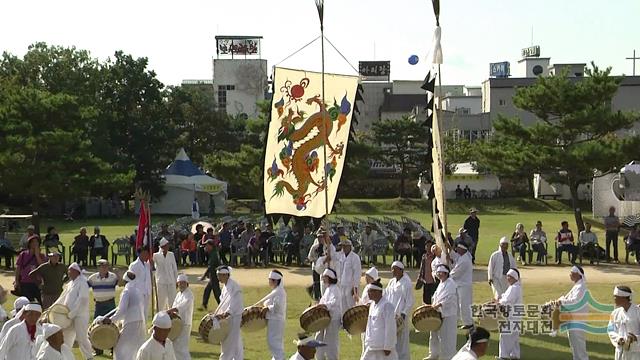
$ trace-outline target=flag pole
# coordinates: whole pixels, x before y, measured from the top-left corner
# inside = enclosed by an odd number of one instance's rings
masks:
[[[154,275],[153,268],[155,264],[151,265],[153,257],[153,242],[151,230],[151,214],[149,202],[150,202],[150,195],[148,192],[146,197],[148,200],[146,203],[148,220],[147,225],[147,235],[149,251],[150,260],[150,276],[152,288],[151,299],[151,315],[153,316],[155,315],[158,302],[157,299],[157,292]]]
[[[326,118],[325,85],[325,48],[324,25],[324,0],[315,0],[320,23],[321,43],[321,81],[322,105],[321,109],[322,115],[323,133],[324,137],[323,142],[323,163],[324,185],[325,215],[325,221],[326,231],[329,227],[329,208],[328,206],[329,202],[328,185],[329,187],[327,169],[327,154],[326,145],[329,134],[327,133]]]

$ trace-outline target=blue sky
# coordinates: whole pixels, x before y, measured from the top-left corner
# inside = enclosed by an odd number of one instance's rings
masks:
[[[0,24],[0,49],[23,55],[29,44],[38,41],[87,49],[96,57],[104,59],[120,49],[138,56],[148,56],[151,66],[165,84],[179,84],[182,79],[210,78],[212,73],[211,59],[215,54],[215,35],[263,35],[263,56],[273,65],[316,37],[319,29],[314,0],[279,0],[269,1],[247,0],[185,0],[181,1],[115,0],[107,2],[71,0],[53,1],[20,0],[3,3],[3,15]],[[541,46],[542,56],[551,57],[551,63],[586,62],[594,61],[601,67],[612,66],[614,74],[632,74],[632,62],[626,59],[636,48],[640,57],[640,27],[636,24],[640,11],[640,0],[597,1],[593,0],[441,0],[444,62],[442,83],[478,85],[487,78],[490,62],[511,61],[513,69],[522,48],[530,45],[533,26],[533,43]],[[326,35],[356,68],[359,60],[392,60],[392,79],[423,79],[429,65],[422,62],[415,66],[408,65],[407,58],[414,53],[423,59],[428,52],[435,23],[430,0],[326,0]],[[319,47],[317,43],[281,65],[287,67],[317,69],[320,63]],[[333,72],[354,73],[329,46],[327,53],[327,70]],[[640,75],[640,61],[636,71]]]

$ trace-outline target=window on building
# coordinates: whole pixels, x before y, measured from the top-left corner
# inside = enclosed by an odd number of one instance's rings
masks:
[[[217,100],[218,106],[221,109],[225,109],[227,105],[227,91],[231,91],[235,90],[235,86],[233,85],[219,85],[218,88]]]
[[[468,115],[471,113],[471,109],[470,108],[460,107],[455,109],[457,114]]]
[[[499,105],[502,106],[506,105],[506,101],[502,99],[499,100]]]

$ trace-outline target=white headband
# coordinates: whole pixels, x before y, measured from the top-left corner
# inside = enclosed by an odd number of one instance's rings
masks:
[[[217,274],[229,274],[230,276],[231,271],[231,267],[226,266],[222,268],[220,268],[217,270],[216,271]]]
[[[269,274],[268,278],[270,279],[277,280],[282,280],[283,276],[277,272],[271,271]]]
[[[622,290],[615,286],[613,294],[614,296],[623,297],[631,297],[633,293]]]
[[[513,269],[510,269],[507,273],[506,275],[513,277],[516,281],[519,281],[520,278],[517,271]]]
[[[440,272],[447,273],[448,275],[449,271],[445,265],[441,264],[436,268],[436,272]]]
[[[322,276],[327,276],[333,279],[337,279],[336,273],[333,269],[327,268],[327,270],[326,268],[322,274]]]
[[[484,339],[480,339],[474,342],[475,344],[484,343],[488,342],[490,340],[486,338]]]
[[[41,313],[42,313],[42,306],[36,303],[29,303],[23,307],[24,312],[29,311],[35,311]]]
[[[381,291],[385,290],[381,287],[373,284],[370,284],[368,285],[370,290],[375,290]]]
[[[581,269],[576,266],[574,266],[571,268],[571,272],[574,273],[579,274],[584,282],[585,280],[586,282],[586,277],[584,273],[579,270]]]
[[[392,267],[396,267],[400,269],[404,270],[404,268],[405,268],[403,263],[399,261],[394,261],[391,266]]]

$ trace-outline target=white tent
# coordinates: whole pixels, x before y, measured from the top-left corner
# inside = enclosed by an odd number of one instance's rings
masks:
[[[201,215],[202,214],[209,214],[211,209],[216,213],[226,213],[227,183],[204,174],[189,158],[183,149],[181,149],[173,162],[167,168],[164,173],[165,181],[164,185],[165,195],[157,201],[151,203],[151,213],[162,214],[191,215],[194,198],[198,200]],[[214,206],[210,203],[212,199]]]
[[[551,184],[544,179],[540,174],[534,174],[533,182],[534,188],[534,198],[539,199],[556,199],[567,200],[571,199],[571,193],[569,187],[563,184]],[[591,184],[587,183],[578,185],[578,200],[591,200],[592,194]]]
[[[459,185],[463,190],[467,185],[472,192],[472,196],[479,198],[495,198],[501,188],[501,184],[497,176],[490,174],[479,174],[474,168],[473,163],[460,163],[456,165],[456,169],[453,174],[445,176],[445,195],[447,199],[456,199],[456,189]],[[422,197],[426,197],[431,184],[422,183],[422,179],[417,186],[421,189]]]

